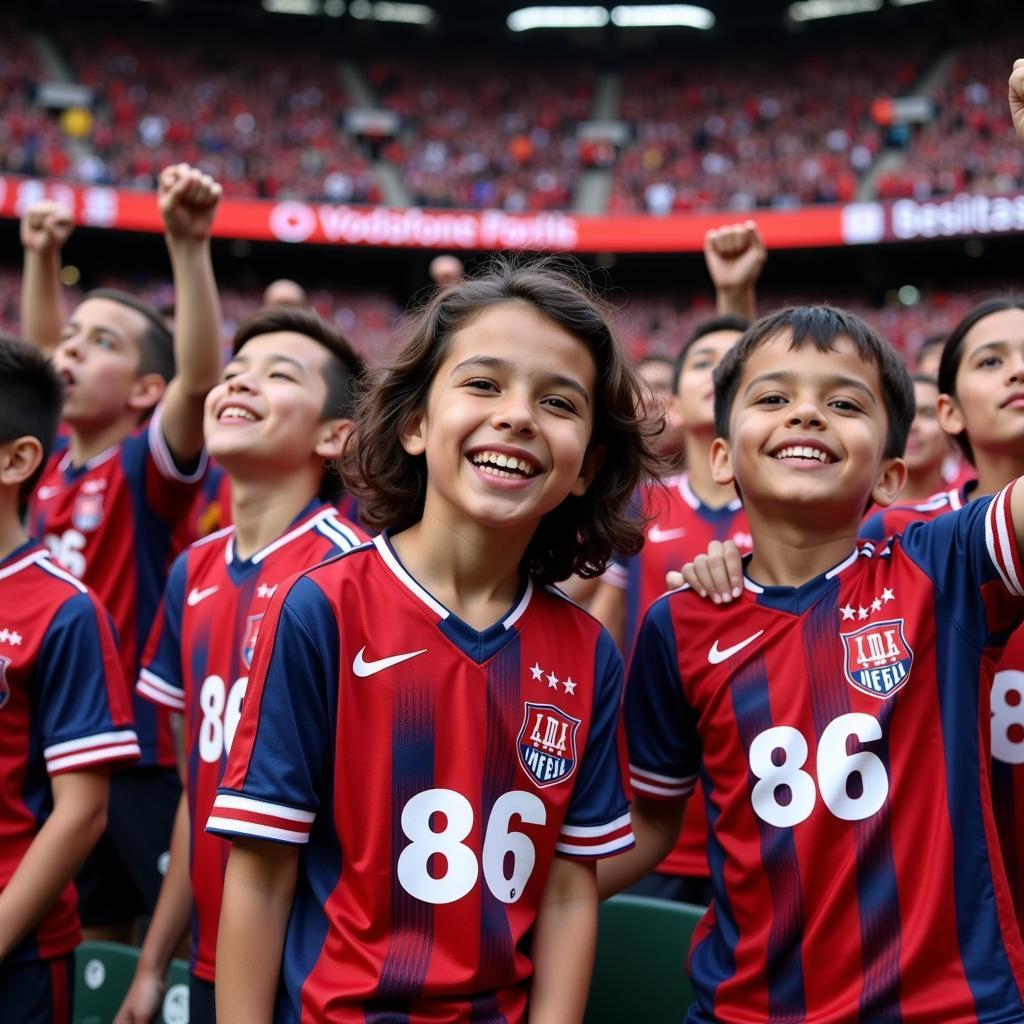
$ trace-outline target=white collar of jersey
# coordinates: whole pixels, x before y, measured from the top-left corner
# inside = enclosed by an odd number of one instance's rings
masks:
[[[687,473],[683,472],[678,476],[678,491],[685,502],[694,510],[698,510],[704,505],[701,501],[695,494],[689,484]],[[736,511],[741,508],[742,503],[738,496],[730,501],[726,507],[730,511]]]
[[[106,462],[116,454],[119,444],[115,444],[89,459],[84,464],[84,468],[91,470]],[[57,467],[62,472],[66,471],[71,465],[72,454],[70,447]]]
[[[0,579],[8,578],[32,564],[37,563],[47,557],[47,552],[41,548],[30,553],[7,567],[0,570]]]
[[[874,547],[870,544],[864,544],[863,547],[859,546],[843,561],[824,573],[824,579],[829,580],[840,574],[855,562],[862,555],[869,557],[874,553]],[[744,585],[745,589],[757,594],[765,594],[765,588],[755,583],[744,574]]]
[[[299,536],[333,518],[335,509],[328,507],[312,516],[295,528],[259,550],[246,561],[257,564],[262,561],[272,553],[284,546]],[[234,537],[231,536],[225,546],[225,560],[228,565],[232,563],[234,556]],[[331,526],[336,528],[335,533],[342,528],[340,523],[332,522]],[[353,534],[353,541],[351,546],[355,546],[358,542]]]
[[[417,582],[402,564],[388,542],[384,534],[373,537],[373,543],[385,564],[397,579],[442,620],[447,620],[452,613]],[[501,622],[505,630],[510,629],[522,616],[529,604],[534,590],[532,580],[528,580],[527,585],[520,600],[508,615]]]

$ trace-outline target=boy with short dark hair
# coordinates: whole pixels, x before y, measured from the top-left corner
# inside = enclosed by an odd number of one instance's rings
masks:
[[[135,760],[139,753],[109,617],[93,593],[59,567],[23,531],[20,512],[54,441],[60,411],[62,387],[48,360],[28,346],[0,336],[0,779],[0,1019],[21,1024],[69,1024],[74,981],[73,950],[81,938],[72,877],[103,829],[106,814],[110,765]]]
[[[331,466],[349,429],[354,387],[363,365],[343,337],[311,311],[278,305],[258,311],[239,326],[221,382],[208,396],[205,420],[206,446],[230,480],[232,525],[197,542],[175,561],[142,663],[137,690],[145,699],[184,715],[187,794],[179,802],[166,878],[142,949],[135,979],[115,1024],[142,1024],[153,1019],[161,1002],[166,971],[184,933],[191,921],[190,1018],[193,1024],[213,1024],[215,953],[228,842],[204,831],[231,745],[247,683],[253,648],[271,598],[286,578],[363,542],[366,536],[331,507],[341,491],[341,479]]]
[[[221,186],[185,164],[161,172],[158,199],[165,226],[179,306],[173,339],[160,315],[135,297],[107,289],[90,292],[62,324],[59,301],[59,249],[71,229],[65,213],[49,203],[29,210],[21,223],[25,258],[23,314],[27,339],[52,355],[66,395],[63,416],[68,431],[49,460],[30,506],[29,527],[64,568],[93,587],[112,615],[118,633],[124,678],[133,681],[172,557],[186,542],[182,526],[206,466],[202,445],[202,405],[220,370],[219,310],[210,257],[210,232]],[[112,778],[108,831],[78,878],[83,917],[90,938],[131,939],[131,919],[152,911],[162,878],[160,871],[180,790],[169,716],[141,700],[133,701],[142,755],[137,766]],[[148,827],[138,829],[141,815]]]
[[[754,541],[741,599],[723,611],[684,587],[655,602],[640,634],[626,698],[637,849],[602,867],[602,890],[613,892],[644,872],[672,842],[684,802],[699,772],[708,808],[714,907],[695,936],[689,965],[697,997],[689,1020],[799,1019],[809,1022],[894,1019],[1007,1021],[1024,1019],[1024,951],[996,838],[988,779],[989,689],[1001,647],[1024,615],[1024,490],[1014,484],[958,513],[912,527],[884,547],[856,541],[868,501],[888,507],[904,482],[903,450],[914,409],[910,378],[897,355],[858,318],[826,306],[785,310],[753,325],[715,373],[716,439],[711,453],[716,480],[734,481],[743,498]]]

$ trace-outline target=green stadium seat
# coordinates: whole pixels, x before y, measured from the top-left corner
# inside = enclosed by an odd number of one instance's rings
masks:
[[[110,1024],[118,1010],[134,976],[138,959],[138,949],[113,942],[85,942],[76,949],[76,970],[73,1024]],[[183,960],[174,960],[168,975],[168,988],[157,1024],[188,1024],[188,963]]]
[[[138,949],[114,942],[84,942],[77,948],[73,1024],[110,1024],[120,1006],[133,978],[138,958]]]
[[[664,900],[619,894],[600,905],[597,951],[584,1024],[619,1024],[641,1020],[646,1024],[681,1024],[694,997],[685,966],[693,931],[706,908]]]

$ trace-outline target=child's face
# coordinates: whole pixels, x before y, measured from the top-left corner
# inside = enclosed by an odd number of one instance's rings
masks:
[[[712,449],[712,468],[719,483],[736,482],[749,509],[784,505],[788,515],[802,507],[816,512],[830,510],[839,519],[860,517],[870,497],[886,505],[893,498],[877,492],[880,484],[902,486],[903,461],[883,458],[888,427],[878,367],[862,359],[851,341],[841,337],[832,351],[820,352],[809,342],[791,350],[789,331],[755,348],[746,361],[731,413],[730,440],[716,439]],[[887,480],[890,465],[898,464],[895,480]]]
[[[916,413],[909,432],[904,459],[910,472],[923,472],[940,466],[943,460],[951,451],[949,439],[939,424],[936,411],[936,404],[938,389],[936,385],[921,381],[914,381]]]
[[[428,477],[425,516],[437,515],[452,523],[468,520],[491,527],[518,527],[532,531],[542,516],[559,505],[570,494],[582,495],[592,476],[597,458],[587,450],[592,431],[596,367],[588,348],[574,336],[528,306],[509,303],[487,308],[451,339],[449,350],[430,386],[426,406],[410,424],[401,441],[409,454],[426,456]]]
[[[720,361],[741,336],[741,332],[733,330],[722,330],[710,333],[700,338],[688,349],[680,372],[676,396],[677,411],[685,430],[711,430],[714,425],[714,395],[713,374]]]
[[[293,332],[281,331],[250,338],[224,369],[221,382],[210,391],[205,401],[204,432],[207,449],[230,473],[265,470],[276,475],[337,454],[336,445],[339,420],[323,420],[322,412],[328,393],[323,371],[332,354],[315,340]]]
[[[939,402],[941,425],[948,433],[955,434],[965,431],[975,452],[1008,448],[1018,451],[1024,435],[1024,310],[1010,309],[991,314],[974,325],[964,339],[960,362],[956,373],[956,397],[944,396]]]
[[[152,403],[150,392],[139,373],[140,350],[139,341],[148,326],[146,318],[136,310],[107,298],[89,298],[77,307],[65,325],[61,341],[52,359],[64,385],[63,419],[76,426],[100,426],[115,420],[129,411],[139,412]]]

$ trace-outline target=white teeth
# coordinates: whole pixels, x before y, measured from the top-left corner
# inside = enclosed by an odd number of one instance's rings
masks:
[[[480,452],[472,455],[471,460],[477,467],[506,478],[523,477],[532,477],[536,471],[532,465],[526,460],[496,452]],[[501,470],[507,470],[510,472],[498,472]]]
[[[219,420],[234,419],[240,419],[252,422],[256,421],[256,417],[249,411],[238,407],[228,407],[221,412]]]
[[[774,457],[778,459],[793,458],[814,459],[822,463],[828,463],[830,460],[829,456],[822,450],[806,446],[791,446],[779,450]]]

